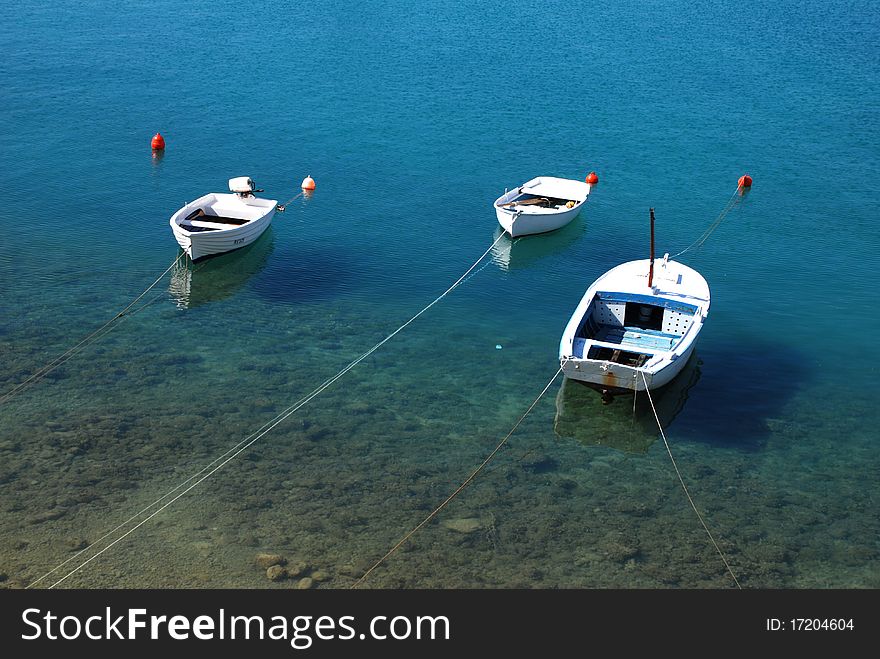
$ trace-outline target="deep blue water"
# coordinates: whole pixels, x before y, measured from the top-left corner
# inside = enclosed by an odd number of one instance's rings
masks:
[[[216,458],[377,343],[448,287],[493,243],[498,231],[491,203],[503,191],[539,174],[581,178],[593,169],[601,178],[579,219],[558,233],[501,243],[466,283],[229,465],[66,581],[65,586],[275,586],[253,564],[254,553],[274,550],[329,574],[326,586],[345,587],[449,494],[510,429],[555,372],[558,338],[587,285],[612,265],[648,255],[648,207],[656,208],[659,253],[684,250],[711,224],[747,172],[755,183],[704,245],[681,258],[708,279],[714,300],[690,379],[667,397],[669,442],[699,506],[745,587],[880,587],[880,526],[876,514],[878,413],[873,328],[877,321],[876,181],[880,175],[878,97],[880,24],[875,3],[554,3],[360,2],[278,8],[275,4],[157,2],[20,3],[15,20],[0,23],[0,143],[5,202],[0,207],[0,396],[107,321],[153,281],[179,254],[167,218],[185,202],[247,174],[279,202],[293,196],[306,174],[318,181],[314,195],[294,201],[258,244],[177,276],[190,278],[187,296],[164,279],[146,300],[152,303],[33,386],[0,405],[0,569],[10,583],[29,583],[102,536]],[[367,583],[375,587],[727,587],[732,584],[685,499],[647,411],[566,394],[556,382],[484,475]],[[624,452],[613,443],[635,433],[645,452]],[[166,153],[155,158],[148,145],[157,130],[167,139]]]

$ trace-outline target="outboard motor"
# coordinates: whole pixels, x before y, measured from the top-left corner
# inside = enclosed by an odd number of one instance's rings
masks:
[[[249,197],[254,197],[254,192],[263,192],[263,189],[255,189],[255,184],[250,177],[245,176],[243,177],[237,177],[229,180],[229,188],[231,192],[236,193],[243,201]]]

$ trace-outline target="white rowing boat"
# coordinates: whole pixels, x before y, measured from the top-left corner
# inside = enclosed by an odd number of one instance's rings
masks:
[[[512,237],[549,232],[561,228],[573,220],[579,213],[591,190],[591,185],[585,182],[554,177],[537,177],[506,193],[493,202],[497,219],[504,230]]]
[[[651,210],[652,228],[651,258],[623,263],[608,271],[590,285],[571,317],[562,335],[559,351],[560,364],[566,377],[583,382],[600,391],[605,402],[610,402],[615,394],[657,389],[671,381],[689,359],[709,311],[710,293],[707,282],[698,272],[683,264],[669,260],[668,254],[655,266],[653,256],[653,209]]]
[[[238,177],[229,180],[230,193],[209,193],[185,205],[171,217],[170,224],[176,240],[193,261],[209,256],[223,253],[249,245],[257,239],[270,225],[278,201],[255,197],[254,192],[263,192],[255,189],[254,182],[248,177]]]

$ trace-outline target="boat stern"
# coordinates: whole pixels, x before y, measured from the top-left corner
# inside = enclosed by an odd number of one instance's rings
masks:
[[[560,363],[565,377],[582,382],[604,393],[615,394],[628,393],[645,390],[645,380],[650,388],[652,384],[652,373],[644,369],[614,362],[573,358],[563,358]]]

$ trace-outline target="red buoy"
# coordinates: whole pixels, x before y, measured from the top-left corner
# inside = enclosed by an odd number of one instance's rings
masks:
[[[151,148],[154,150],[165,150],[165,141],[161,134],[157,132],[152,138],[151,143]]]
[[[596,173],[597,172],[592,171],[585,177],[585,182],[591,185],[598,183],[598,177]]]
[[[309,175],[303,181],[301,185],[302,189],[309,191],[314,190],[316,186],[314,179]]]
[[[741,176],[738,180],[738,186],[741,188],[747,188],[751,187],[752,183],[752,179],[748,174]]]

